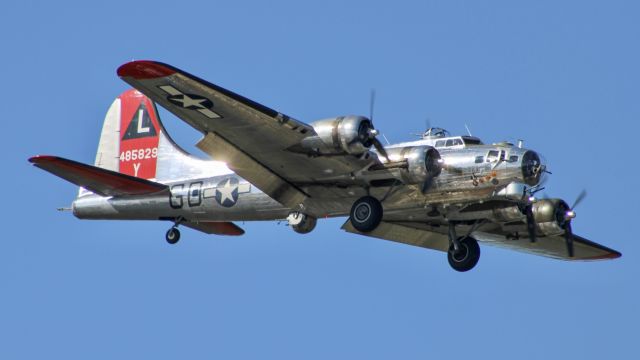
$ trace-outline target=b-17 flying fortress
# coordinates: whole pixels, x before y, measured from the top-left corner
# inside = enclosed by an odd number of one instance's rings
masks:
[[[73,214],[80,219],[164,220],[172,223],[165,240],[174,245],[180,238],[179,226],[186,226],[208,234],[240,235],[245,232],[233,222],[286,219],[297,233],[311,233],[318,219],[330,217],[349,217],[341,227],[345,231],[445,252],[452,269],[467,272],[476,265],[480,256],[480,243],[565,260],[593,260],[618,258],[620,253],[573,233],[571,224],[576,217],[575,207],[584,197],[584,192],[571,204],[561,199],[539,199],[535,197],[548,170],[541,156],[521,143],[485,144],[474,136],[453,136],[441,128],[429,128],[419,140],[385,146],[378,140],[378,131],[368,117],[350,115],[321,120],[307,124],[166,64],[150,61],[134,61],[120,66],[117,74],[134,88],[119,95],[106,113],[94,166],[54,156],[36,156],[29,159],[34,165],[82,187],[72,206]],[[186,153],[169,137],[158,116],[157,103],[203,134],[197,146],[212,158],[204,161]]]

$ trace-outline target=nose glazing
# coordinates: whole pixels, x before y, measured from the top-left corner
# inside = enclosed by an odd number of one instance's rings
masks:
[[[529,150],[525,152],[522,158],[521,168],[524,181],[527,185],[534,186],[538,184],[544,171],[544,166],[541,161],[540,156],[534,151]]]

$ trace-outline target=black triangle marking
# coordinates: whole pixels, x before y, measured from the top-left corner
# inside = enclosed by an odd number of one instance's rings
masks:
[[[136,139],[148,137],[154,137],[158,135],[149,115],[149,113],[144,103],[141,103],[138,109],[134,113],[132,118],[122,138],[122,140]],[[138,123],[141,121],[141,124]],[[142,112],[142,116],[140,115]]]

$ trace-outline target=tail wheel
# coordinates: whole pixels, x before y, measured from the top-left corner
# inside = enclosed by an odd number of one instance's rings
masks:
[[[355,229],[361,232],[369,232],[374,230],[381,222],[383,214],[383,209],[381,203],[376,198],[369,196],[365,196],[355,201],[351,209],[350,216],[350,221]]]
[[[180,232],[177,228],[173,228],[173,227],[169,229],[166,234],[166,241],[170,244],[175,244],[179,241],[180,237]]]
[[[459,248],[456,252],[453,244],[450,245],[448,252],[448,262],[453,269],[460,272],[465,272],[470,270],[475,267],[479,260],[480,256],[480,248],[476,239],[468,237],[458,239],[459,244]]]

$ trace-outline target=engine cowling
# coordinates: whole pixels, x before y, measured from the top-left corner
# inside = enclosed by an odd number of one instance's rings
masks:
[[[346,153],[354,155],[360,155],[368,151],[373,144],[374,138],[377,133],[372,123],[367,117],[350,115],[316,121],[311,124],[317,135],[303,139],[301,143],[304,148],[316,150],[321,153],[326,154],[335,154]]]
[[[567,223],[570,222],[570,218],[567,218],[566,214],[570,209],[567,203],[560,199],[543,199],[535,202],[532,209],[536,225],[540,231],[546,235],[560,235],[565,233]]]
[[[425,182],[438,176],[442,170],[440,153],[434,148],[430,146],[408,146],[410,147],[393,148],[387,149],[389,160],[381,159],[388,166],[392,166],[395,164],[402,164],[401,169],[401,175],[405,184],[416,184]]]

